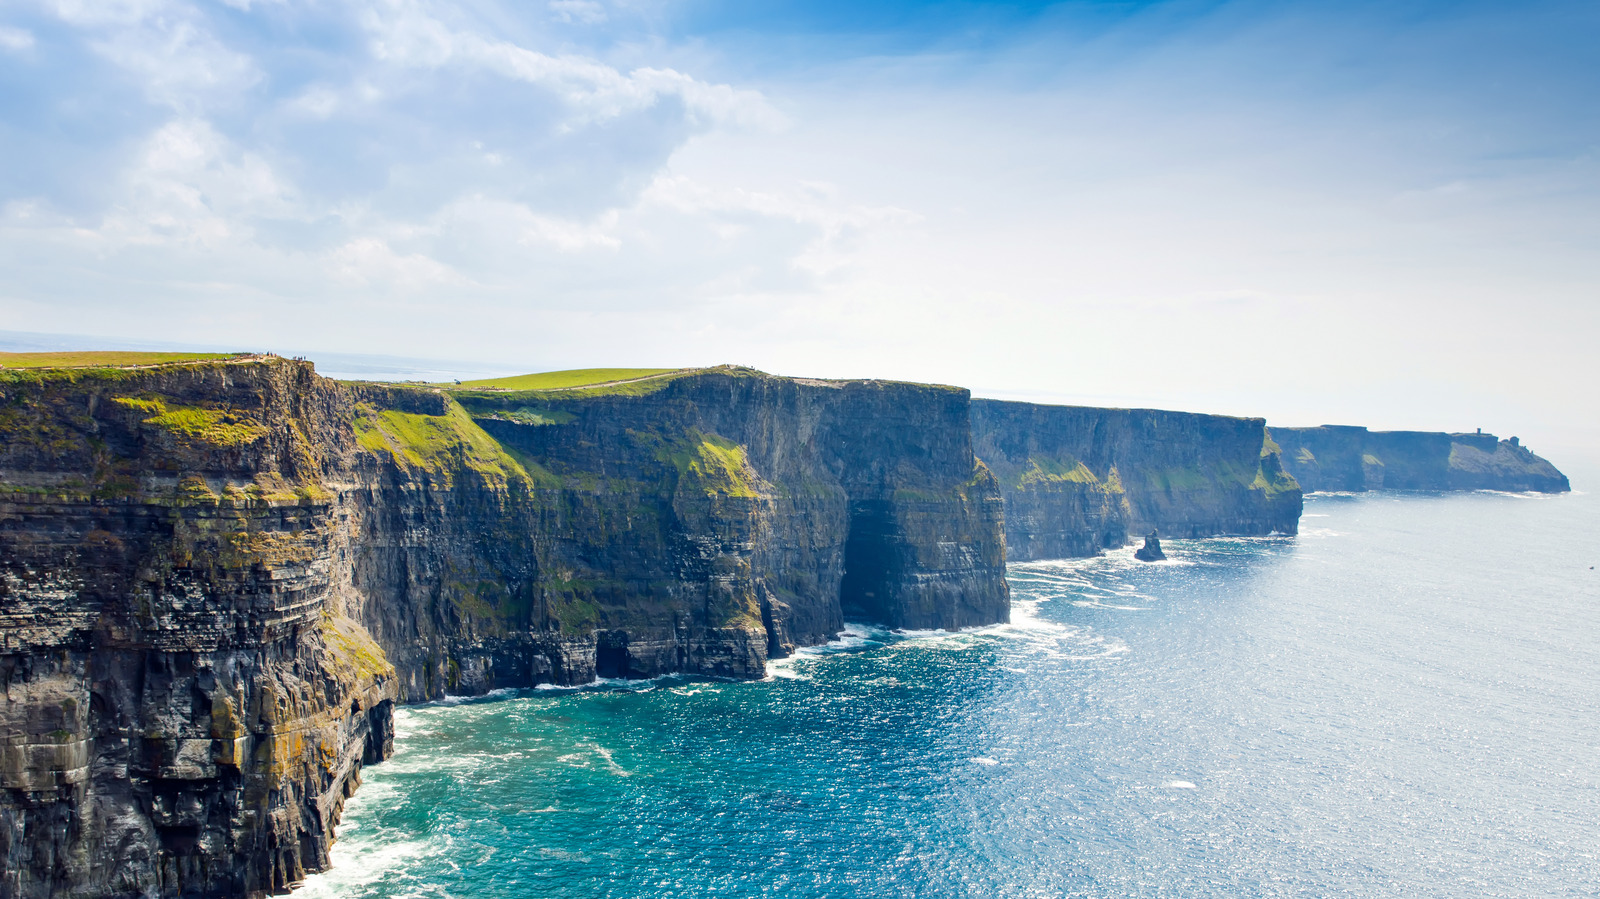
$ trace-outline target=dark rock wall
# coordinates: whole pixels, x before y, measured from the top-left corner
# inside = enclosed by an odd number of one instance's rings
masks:
[[[508,449],[546,470],[562,486],[545,492],[556,517],[548,560],[562,575],[546,582],[553,609],[595,606],[599,627],[642,632],[717,627],[744,628],[763,645],[757,661],[833,637],[846,614],[895,627],[961,627],[1007,620],[1009,604],[1005,583],[1000,500],[992,479],[974,459],[967,425],[969,396],[962,390],[908,384],[801,381],[732,370],[679,379],[643,395],[474,395],[461,399],[479,423]]]
[[[1286,474],[1262,420],[1153,410],[1124,410],[973,400],[972,417],[975,450],[994,473],[1004,495],[1007,548],[1011,559],[1024,560],[1086,556],[1127,542],[1130,535],[1156,531],[1167,537],[1296,534],[1302,505],[1300,487]]]
[[[347,504],[320,486],[321,476],[352,450],[348,433],[327,426],[342,400],[303,365],[275,362],[0,381],[0,680],[0,896],[242,895],[278,890],[327,863],[333,824],[363,765],[389,753],[394,677],[380,650],[345,610],[352,604],[348,572],[330,562],[348,553]]]
[[[832,638],[847,612],[894,627],[960,627],[1007,619],[1001,496],[972,452],[965,390],[872,382],[805,382],[734,370],[691,376],[652,390],[465,397],[472,412],[434,390],[342,385],[316,377],[308,364],[268,359],[123,370],[0,373],[0,862],[0,896],[247,895],[278,891],[326,863],[335,821],[362,767],[390,753],[393,703],[514,686],[681,672],[758,678],[769,657]]]
[[[1323,426],[1314,428],[1273,428],[1272,433],[1283,449],[1284,465],[1308,491],[1358,491],[1383,489],[1456,490],[1487,489],[1513,491],[1563,492],[1570,489],[1567,478],[1551,464],[1520,445],[1516,437],[1504,441],[1489,433],[1456,434],[1411,431],[1373,432],[1361,427]]]

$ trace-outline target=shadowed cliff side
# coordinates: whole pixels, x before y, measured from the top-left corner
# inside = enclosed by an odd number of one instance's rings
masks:
[[[349,504],[324,482],[354,452],[340,391],[301,363],[260,360],[146,368],[7,373],[0,377],[0,676],[6,688],[0,711],[0,895],[19,897],[137,895],[245,895],[285,889],[306,872],[324,867],[342,802],[358,783],[360,767],[390,754],[395,677],[381,650],[348,613],[355,604],[347,568],[333,563],[349,555]]]
[[[892,626],[953,628],[1007,619],[1000,493],[972,452],[966,391],[921,385],[798,381],[733,368],[595,390],[461,392],[465,406],[434,388],[339,384],[316,376],[308,363],[261,357],[143,367],[0,371],[0,778],[0,896],[247,895],[278,891],[325,864],[343,799],[358,785],[360,767],[390,754],[393,703],[517,686],[680,672],[760,678],[767,658],[833,637],[846,614]]]
[[[761,659],[827,640],[840,630],[843,615],[896,627],[961,627],[1005,621],[1009,614],[999,496],[993,480],[972,454],[966,390],[874,381],[830,382],[775,377],[728,367],[618,390],[456,393],[475,420],[506,447],[552,475],[549,563],[560,576],[546,581],[547,610],[548,627],[581,625],[628,633],[628,673],[650,674],[675,668],[648,648],[686,628],[710,626],[745,627],[758,642]],[[579,623],[562,616],[591,615]]]
[[[1263,420],[1177,412],[1044,405],[979,399],[971,403],[975,451],[995,473],[1005,499],[1007,549],[1012,561],[1086,556],[1127,543],[1130,534],[1157,531],[1165,537],[1296,534],[1303,503],[1300,488],[1284,469]]]
[[[1272,432],[1283,448],[1284,465],[1308,491],[1359,491],[1380,489],[1528,491],[1554,493],[1570,491],[1568,479],[1549,462],[1524,448],[1516,436],[1504,441],[1491,434],[1396,431],[1374,432],[1362,427],[1328,425],[1312,428],[1274,428]]]

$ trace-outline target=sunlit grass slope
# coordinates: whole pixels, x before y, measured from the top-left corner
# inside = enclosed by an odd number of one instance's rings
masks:
[[[240,353],[202,353],[103,351],[83,351],[79,352],[0,352],[0,368],[56,368],[138,366],[171,363],[232,359]]]
[[[460,387],[473,389],[540,390],[566,389],[646,378],[682,371],[675,369],[597,368],[549,372],[460,382]]]

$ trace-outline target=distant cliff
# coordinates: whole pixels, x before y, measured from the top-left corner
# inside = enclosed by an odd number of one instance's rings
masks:
[[[1510,491],[1563,492],[1570,490],[1568,479],[1550,463],[1521,446],[1516,436],[1504,441],[1489,433],[1455,434],[1411,431],[1373,432],[1361,427],[1323,426],[1312,428],[1272,428],[1272,434],[1282,448],[1284,465],[1308,491],[1358,491],[1380,489],[1464,490],[1485,489]]]
[[[1006,538],[1009,559],[1022,560],[1085,556],[1128,543],[1129,536],[1154,530],[1167,537],[1296,534],[1302,506],[1301,487],[1286,473],[1262,419],[1149,410],[1108,409],[983,400],[972,401],[974,448],[999,481],[1006,508]]]
[[[967,391],[926,385],[786,379],[728,367],[601,389],[538,392],[460,391],[342,384],[317,377],[309,364],[270,357],[149,367],[0,372],[0,735],[0,896],[243,895],[280,890],[326,863],[334,823],[364,764],[386,758],[392,744],[392,703],[504,687],[680,672],[759,678],[769,657],[834,636],[845,616],[900,627],[962,627],[1007,619],[1002,501],[995,480],[973,454]]]

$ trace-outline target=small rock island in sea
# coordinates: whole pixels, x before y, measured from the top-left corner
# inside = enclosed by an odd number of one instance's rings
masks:
[[[1135,559],[1146,562],[1163,561],[1167,559],[1163,551],[1156,531],[1151,531],[1144,539],[1143,544],[1134,553]]]
[[[1567,490],[1565,477],[1516,443],[1477,435],[1387,435],[1332,428],[1268,432],[1264,419],[975,400],[962,388],[883,381],[785,378],[733,366],[669,371],[588,370],[452,385],[351,383],[319,377],[310,363],[264,354],[0,354],[0,664],[8,688],[0,713],[0,892],[13,897],[278,893],[327,863],[335,825],[365,766],[393,752],[393,705],[514,687],[681,673],[732,678],[762,678],[767,661],[834,638],[847,618],[894,628],[962,628],[1008,620],[1007,561],[1093,555],[1155,530],[1180,538],[1296,533],[1303,487]]]

